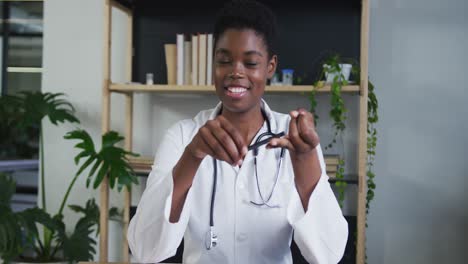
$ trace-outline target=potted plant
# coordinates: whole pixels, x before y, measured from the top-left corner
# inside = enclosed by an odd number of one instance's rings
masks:
[[[51,262],[60,260],[70,262],[92,259],[95,252],[94,246],[96,242],[92,233],[97,230],[98,216],[96,219],[97,206],[93,200],[89,200],[85,207],[71,206],[70,208],[83,215],[75,225],[73,232],[68,233],[63,222],[63,213],[69,195],[77,179],[87,167],[91,167],[87,177],[86,185],[89,186],[93,178],[93,187],[97,188],[107,174],[112,188],[117,183],[120,191],[123,186],[130,188],[132,183],[137,183],[137,179],[128,162],[127,156],[136,154],[127,151],[117,146],[124,138],[114,131],[110,131],[102,136],[102,147],[98,152],[91,137],[85,130],[77,129],[66,134],[63,138],[71,140],[80,140],[74,147],[81,150],[74,159],[77,165],[83,159],[87,159],[81,165],[71,181],[63,198],[58,212],[52,215],[47,212],[44,198],[41,209],[37,207],[14,213],[10,205],[11,198],[15,190],[15,183],[10,177],[4,174],[0,175],[0,229],[0,257],[6,262],[13,260],[18,261]],[[74,109],[70,103],[62,98],[63,94],[39,93],[24,93],[14,99],[20,107],[17,112],[21,113],[23,127],[40,122],[46,115],[53,124],[66,121],[79,122],[77,118],[73,116]],[[41,164],[44,164],[42,135],[40,136],[41,156]],[[43,227],[42,237],[39,233],[38,225]],[[44,197],[45,186],[44,184],[42,189]],[[41,173],[42,183],[45,175]]]
[[[346,114],[348,110],[345,106],[344,101],[341,95],[342,87],[349,83],[349,76],[353,76],[357,85],[360,85],[360,67],[357,60],[350,58],[342,58],[339,54],[333,53],[322,62],[324,66],[319,73],[314,85],[318,89],[323,88],[325,84],[329,84],[331,89],[330,102],[331,107],[330,116],[333,121],[334,135],[331,141],[325,145],[325,150],[330,148],[336,143],[337,137],[342,135],[346,128],[345,123],[347,118]],[[375,150],[377,139],[377,131],[375,125],[378,121],[378,101],[374,90],[374,86],[372,82],[368,80],[368,97],[367,104],[368,108],[367,123],[367,183],[368,189],[366,199],[366,209],[367,214],[370,207],[370,203],[374,197],[374,191],[376,186],[374,181],[375,175],[373,171],[373,165],[375,154]],[[341,206],[343,206],[344,198],[344,194],[347,183],[338,179],[344,179],[344,170],[345,160],[343,156],[339,162],[339,166],[335,177],[339,180],[336,183],[338,194],[338,200]],[[311,104],[311,111],[315,116],[316,123],[319,117],[314,113],[317,105],[316,96],[316,91],[314,88],[309,95],[309,99]]]

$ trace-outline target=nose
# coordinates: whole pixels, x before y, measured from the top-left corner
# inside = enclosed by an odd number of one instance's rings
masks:
[[[245,75],[244,68],[242,62],[237,62],[233,63],[232,71],[229,75],[229,78],[236,79],[243,78]]]

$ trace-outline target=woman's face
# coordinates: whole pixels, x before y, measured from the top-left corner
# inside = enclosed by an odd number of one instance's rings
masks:
[[[216,92],[223,104],[223,108],[231,112],[242,113],[256,109],[260,104],[267,80],[272,77],[275,71],[277,62],[276,55],[269,59],[266,47],[263,38],[257,35],[254,31],[249,29],[243,30],[230,29],[221,34],[217,41],[214,53],[214,77]]]

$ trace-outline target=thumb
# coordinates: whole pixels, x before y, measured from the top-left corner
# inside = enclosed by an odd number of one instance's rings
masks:
[[[269,148],[286,148],[290,151],[295,151],[295,149],[293,145],[287,136],[284,137],[280,138],[274,138],[270,140],[266,147]]]

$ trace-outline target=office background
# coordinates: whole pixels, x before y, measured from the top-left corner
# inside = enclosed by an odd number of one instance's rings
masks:
[[[372,0],[371,5],[369,67],[369,74],[376,87],[380,105],[380,120],[377,126],[379,133],[375,166],[377,188],[375,199],[368,217],[367,242],[368,263],[464,263],[468,257],[466,246],[468,242],[467,176],[468,122],[467,89],[468,33],[468,3],[463,0],[438,1],[434,0]],[[101,1],[89,0],[46,0],[44,4],[43,58],[42,91],[65,92],[78,111],[78,117],[94,138],[99,138],[101,130],[101,106],[103,39],[103,5]],[[168,95],[161,97],[140,93],[135,99],[134,150],[146,155],[153,155],[166,129],[177,120],[190,117],[200,110],[212,107],[217,101],[215,96],[199,95]],[[47,124],[45,130],[46,156],[49,160],[47,169],[48,203],[50,210],[56,210],[65,188],[76,169],[71,157],[75,155],[72,142],[64,141],[62,136],[75,127],[68,125],[54,127]],[[112,69],[112,82],[122,82],[124,74],[124,42],[126,32],[122,14],[114,11]],[[297,95],[284,99],[274,95],[265,97],[274,109],[285,112],[298,106],[308,106],[307,98]],[[123,97],[113,94],[112,129],[123,131]],[[91,196],[99,198],[98,192],[85,189],[83,177],[71,194],[70,203],[83,204]],[[354,146],[356,128],[352,119],[358,109],[351,107],[350,119],[345,141]],[[110,205],[122,205],[122,196],[113,192]],[[132,193],[135,204],[144,186],[140,186]],[[325,130],[319,132],[323,141],[330,137]],[[355,204],[345,204],[345,210],[354,211]],[[66,215],[67,223],[76,221],[73,215]],[[173,107],[180,99],[187,103]],[[351,146],[346,151],[353,155]]]

